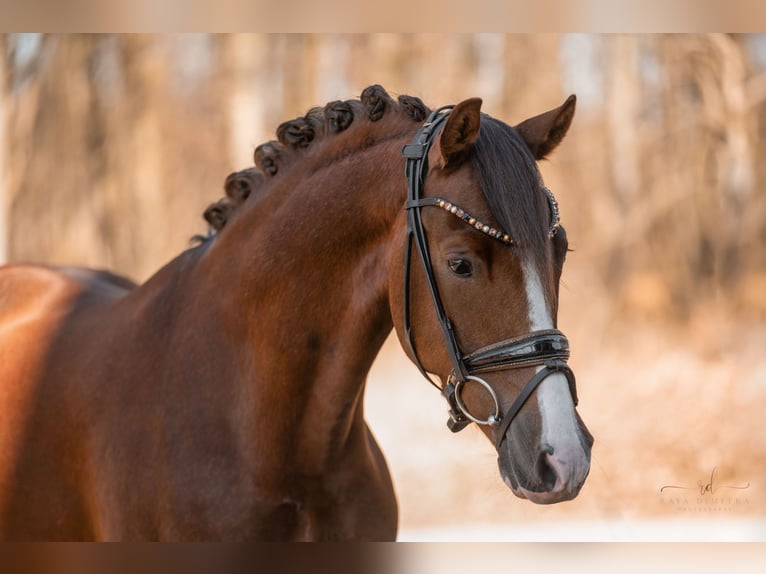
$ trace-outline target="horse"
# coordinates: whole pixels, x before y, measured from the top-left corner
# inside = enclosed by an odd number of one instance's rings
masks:
[[[332,101],[278,127],[275,139],[255,148],[254,165],[225,178],[223,197],[204,210],[210,231],[140,285],[104,270],[13,263],[0,269],[0,536],[6,540],[396,540],[398,509],[393,482],[383,454],[363,416],[366,376],[385,339],[394,330],[407,356],[445,397],[453,432],[473,423],[495,446],[500,476],[516,496],[544,505],[574,499],[588,475],[593,438],[579,416],[567,338],[556,328],[559,283],[568,246],[555,198],[543,183],[537,163],[555,149],[571,125],[576,99],[571,95],[561,106],[511,126],[483,113],[479,97],[433,110],[415,96],[394,96],[373,84],[357,99]]]

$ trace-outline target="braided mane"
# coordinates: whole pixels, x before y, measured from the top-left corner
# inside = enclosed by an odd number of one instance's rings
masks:
[[[422,122],[431,112],[419,98],[400,94],[396,101],[379,85],[372,85],[363,90],[359,100],[333,101],[322,107],[314,107],[304,116],[282,123],[276,130],[276,139],[260,145],[254,151],[254,167],[230,174],[226,179],[224,185],[225,196],[207,207],[203,214],[210,227],[209,238],[224,228],[233,213],[270,178],[277,176],[281,168],[292,155],[299,154],[321,139],[345,131],[357,120],[364,117],[375,123],[389,113],[404,113],[415,122]]]

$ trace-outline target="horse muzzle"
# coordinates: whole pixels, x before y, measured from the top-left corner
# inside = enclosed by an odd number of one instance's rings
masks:
[[[516,496],[540,504],[550,504],[573,499],[578,495],[589,473],[593,437],[577,414],[569,397],[567,386],[562,375],[551,377],[538,391],[537,412],[533,410],[522,413],[508,430],[505,439],[498,447],[498,465],[501,476]]]
[[[530,476],[522,484],[513,471],[509,472],[504,469],[503,463],[499,460],[500,472],[503,480],[517,497],[539,504],[552,504],[574,499],[579,493],[588,475],[590,466],[590,453],[583,451],[572,455],[559,456],[554,452],[541,452]]]

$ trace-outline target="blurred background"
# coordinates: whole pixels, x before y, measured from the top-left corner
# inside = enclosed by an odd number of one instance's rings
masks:
[[[192,235],[207,232],[201,211],[222,195],[226,174],[252,165],[254,146],[273,138],[276,125],[331,100],[358,97],[364,87],[378,82],[391,93],[416,95],[433,107],[476,95],[484,99],[483,111],[513,124],[559,105],[570,92],[579,96],[574,124],[563,144],[541,167],[546,184],[556,193],[572,249],[562,281],[559,326],[571,340],[582,416],[596,438],[590,477],[576,501],[545,508],[514,498],[500,480],[491,444],[474,428],[454,436],[445,428],[445,404],[403,355],[395,338],[387,342],[370,375],[366,404],[369,421],[390,463],[399,496],[402,540],[669,540],[766,539],[766,437],[763,430],[766,390],[766,35],[415,34],[95,35],[0,34],[0,259],[106,267],[140,282],[188,246]],[[712,492],[701,493],[697,484],[707,485],[715,471]]]

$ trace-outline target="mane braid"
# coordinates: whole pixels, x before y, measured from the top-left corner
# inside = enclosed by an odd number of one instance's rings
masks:
[[[342,132],[350,128],[354,122],[364,118],[373,122],[379,121],[390,111],[401,112],[414,121],[421,122],[431,112],[418,97],[400,95],[397,102],[380,86],[376,84],[365,89],[358,100],[336,101],[330,102],[323,107],[313,107],[306,115],[281,123],[276,130],[276,139],[257,146],[254,152],[254,167],[230,174],[224,184],[225,197],[208,206],[203,215],[209,226],[208,237],[196,236],[192,240],[207,241],[223,229],[237,210],[251,195],[259,193],[271,178],[277,177],[280,170],[293,155],[299,154],[319,140]]]

